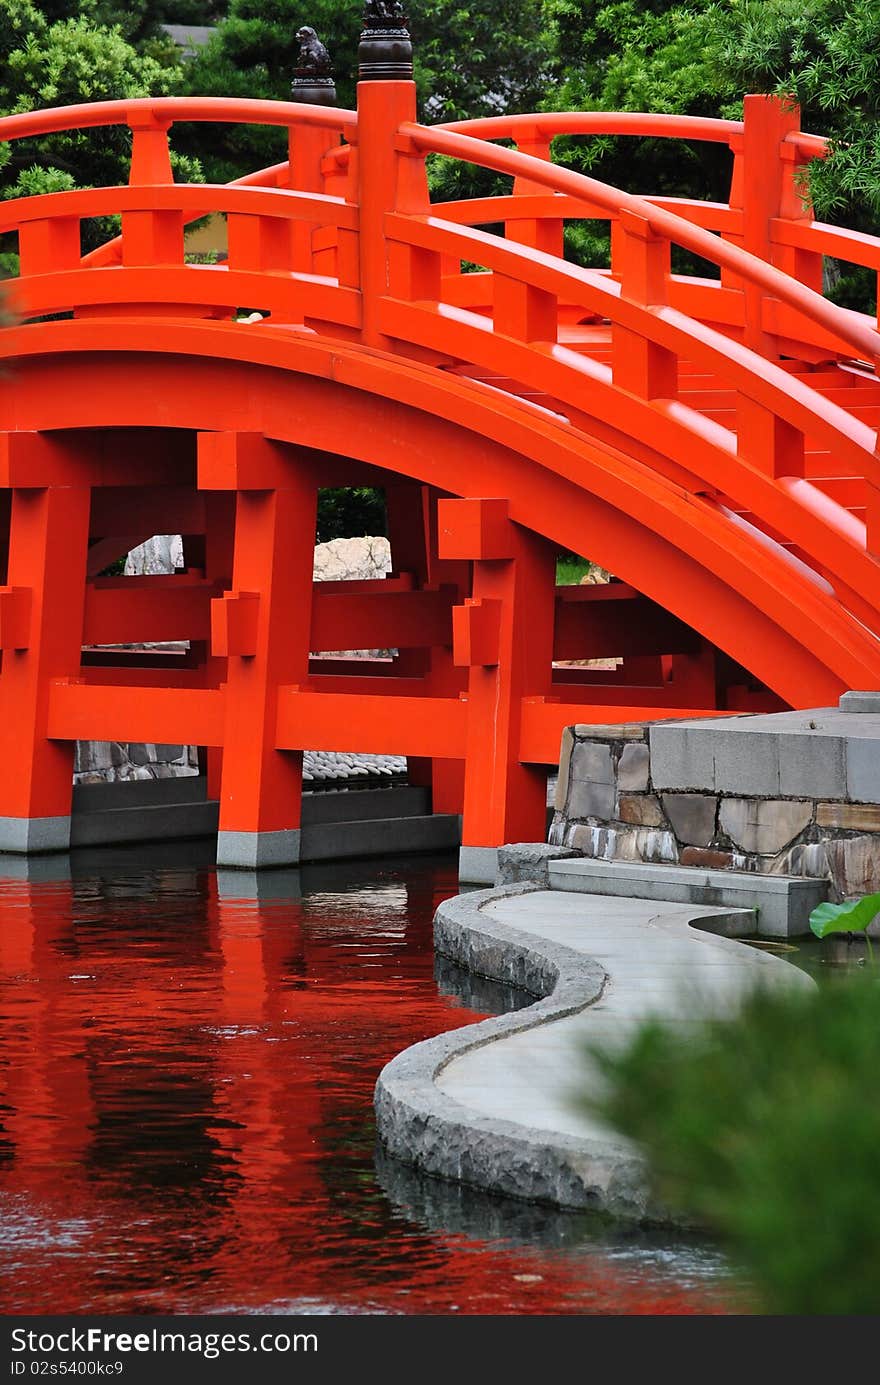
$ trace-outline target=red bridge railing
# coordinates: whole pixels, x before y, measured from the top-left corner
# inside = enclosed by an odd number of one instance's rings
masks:
[[[239,305],[255,306],[276,322],[299,321],[381,346],[403,341],[453,355],[477,369],[496,365],[502,341],[508,373],[542,391],[575,427],[599,435],[694,494],[732,501],[807,558],[848,607],[876,629],[880,592],[864,560],[880,546],[880,480],[876,430],[790,374],[778,357],[848,359],[873,372],[880,354],[880,339],[873,321],[822,298],[822,257],[831,254],[880,271],[880,240],[813,222],[798,182],[798,169],[825,150],[823,140],[797,130],[797,114],[766,98],[747,98],[744,122],[644,114],[570,113],[501,117],[428,129],[407,118],[409,95],[395,106],[385,83],[368,85],[360,113],[263,101],[181,98],[104,103],[13,116],[0,120],[0,140],[125,123],[133,133],[129,186],[81,190],[8,201],[0,209],[0,232],[17,230],[22,264],[14,301],[24,319],[71,311],[80,316],[147,302],[190,315],[230,319]],[[597,134],[726,142],[734,159],[728,204],[632,195],[549,161],[555,137]],[[189,120],[273,124],[289,131],[289,160],[224,186],[174,184],[168,148],[169,128]],[[424,161],[436,153],[513,178],[511,194],[442,204],[429,202]],[[700,362],[735,391],[735,412],[725,426],[679,399],[681,362]],[[564,260],[563,223],[576,218],[604,219],[612,226],[608,269],[584,269]],[[229,261],[215,266],[186,264],[183,233],[189,221],[220,212],[228,222]],[[816,447],[832,452],[839,467],[862,486],[857,514],[811,483],[805,458]],[[565,327],[580,320],[609,323],[610,359],[594,360],[567,347]],[[122,236],[83,258],[79,225],[86,217],[121,215]],[[717,267],[717,278],[670,273],[673,245]],[[477,228],[504,222],[505,235]],[[462,261],[484,272],[462,273]]]

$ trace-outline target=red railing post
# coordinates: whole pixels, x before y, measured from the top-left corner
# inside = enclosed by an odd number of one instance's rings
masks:
[[[358,83],[358,124],[356,136],[356,184],[359,207],[360,283],[363,302],[363,339],[370,345],[380,345],[384,340],[379,324],[380,300],[389,288],[388,246],[385,233],[385,213],[399,209],[397,195],[400,154],[397,148],[398,131],[402,123],[414,120],[416,115],[416,94],[414,81],[370,81]]]
[[[564,222],[560,219],[520,220],[508,222],[505,227],[505,237],[518,243],[530,246],[560,258],[564,257]],[[522,153],[552,163],[552,137],[543,133],[539,126],[516,129],[516,149]],[[515,195],[537,194],[547,196],[547,189],[541,185],[521,176],[514,178],[513,191]]]
[[[664,305],[667,301],[671,246],[667,239],[655,233],[646,219],[624,210],[613,227],[612,248],[612,272],[621,284],[621,297],[645,307]],[[674,353],[615,321],[612,327],[612,369],[615,384],[645,399],[677,396],[677,360]]]
[[[785,140],[800,129],[800,110],[792,98],[754,94],[744,97],[744,126],[736,189],[732,189],[731,197],[741,196],[743,220],[742,246],[746,251],[792,274],[810,287],[821,291],[821,256],[784,254],[774,245],[772,222],[778,218],[809,220],[812,214],[797,175],[799,161],[796,148]],[[747,283],[743,285],[744,301],[744,343],[767,356],[778,355],[776,340],[767,330],[764,318],[765,293],[760,287]]]
[[[23,277],[79,268],[81,256],[80,221],[75,217],[56,217],[23,223],[19,230],[19,273]]]
[[[132,150],[129,180],[130,186],[169,183],[174,181],[170,158],[168,132],[171,123],[170,118],[160,116],[150,111],[138,110],[129,115],[128,125],[132,132]]]
[[[364,342],[377,347],[387,341],[381,330],[381,299],[390,291],[409,300],[440,297],[440,257],[410,246],[391,246],[386,237],[385,216],[390,211],[413,212],[427,211],[429,202],[424,156],[398,135],[403,124],[416,120],[416,90],[412,75],[412,48],[399,5],[400,19],[387,20],[374,17],[368,4],[359,51],[358,113],[355,184],[359,206],[360,272]]]
[[[325,189],[322,160],[330,144],[331,137],[326,129],[314,126],[294,124],[289,128],[288,185],[293,190],[322,193]],[[291,228],[293,270],[307,273],[326,272],[314,265],[314,253],[327,249],[318,230],[307,222],[294,222]]]
[[[179,264],[183,262],[183,214],[177,211],[146,211],[126,211],[122,216],[122,263],[127,266],[138,265]],[[132,154],[129,179],[129,186],[147,186],[174,183],[168,141],[169,118],[158,115],[151,111],[138,110],[131,113],[128,121],[132,134]]]

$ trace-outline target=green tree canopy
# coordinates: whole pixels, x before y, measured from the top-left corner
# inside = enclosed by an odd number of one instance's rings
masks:
[[[9,114],[83,102],[167,95],[181,88],[183,68],[177,60],[162,61],[130,43],[119,26],[98,23],[93,0],[84,0],[76,14],[54,19],[49,5],[39,9],[29,0],[0,0],[0,112]],[[65,132],[0,146],[0,166],[4,166],[4,196],[11,197],[66,188],[111,185],[127,181],[131,137],[125,128],[110,127],[97,131]],[[85,245],[94,244],[105,236],[106,227],[84,224]],[[201,171],[192,160],[176,159],[181,177],[198,178]]]
[[[720,7],[718,42],[720,67],[738,90],[762,90],[795,95],[802,106],[805,126],[832,137],[834,150],[827,162],[812,165],[811,190],[818,213],[826,217],[875,218],[880,214],[880,7],[875,0],[731,0]]]
[[[410,27],[413,35],[415,75],[423,119],[439,121],[534,108],[544,91],[553,62],[546,38],[543,0],[513,0],[501,16],[493,0],[477,0],[466,6],[455,0],[423,0],[412,8]],[[339,105],[354,107],[363,0],[231,0],[227,15],[209,46],[187,66],[187,84],[191,93],[288,99],[299,53],[296,31],[302,24],[312,25],[329,49],[334,64]],[[214,181],[283,157],[283,137],[277,133],[230,129],[219,148],[203,131],[193,131],[191,148],[197,149]]]

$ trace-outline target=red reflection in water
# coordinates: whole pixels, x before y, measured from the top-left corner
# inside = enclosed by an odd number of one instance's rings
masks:
[[[659,1254],[623,1253],[576,1233],[559,1246],[533,1223],[523,1236],[515,1204],[493,1203],[493,1232],[458,1224],[452,1230],[380,1188],[374,1167],[373,1084],[382,1064],[405,1045],[479,1017],[436,989],[430,924],[436,904],[457,890],[448,862],[303,873],[303,896],[296,875],[277,875],[260,886],[282,897],[241,900],[242,880],[204,868],[158,867],[107,853],[87,867],[74,856],[72,882],[0,881],[0,1249],[5,1268],[0,1307],[6,1313],[260,1311],[681,1314],[719,1311],[708,1271],[668,1247]]]

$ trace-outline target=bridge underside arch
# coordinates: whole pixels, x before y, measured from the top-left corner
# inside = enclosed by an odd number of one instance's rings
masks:
[[[543,410],[422,362],[256,325],[76,319],[9,330],[3,342],[10,377],[0,395],[4,482],[11,497],[6,585],[1,595],[0,758],[13,768],[0,792],[0,845],[27,850],[62,844],[69,822],[71,755],[76,739],[197,743],[204,747],[220,808],[220,860],[255,867],[297,859],[302,750],[318,746],[397,751],[434,786],[434,811],[464,812],[464,844],[480,847],[545,836],[544,766],[555,761],[564,724],[703,713],[720,707],[715,659],[724,657],[794,707],[828,704],[847,687],[878,685],[878,644],[805,564],[702,494],[693,494]],[[312,590],[311,561],[318,487],[372,482],[393,489],[398,512],[389,518],[413,569],[377,590]],[[192,530],[194,562],[180,580],[100,578],[97,556],[134,533],[118,520],[121,509],[148,533]],[[135,668],[81,647],[180,638],[193,642],[186,668]],[[559,548],[584,553],[621,579],[604,589],[556,591],[554,559]],[[399,648],[393,669],[317,667],[309,652],[362,646]],[[582,667],[597,654],[639,654],[639,638],[650,657],[623,659],[624,675]]]
[[[8,333],[6,350],[18,350],[13,383],[0,400],[0,429],[26,430],[166,427],[199,431],[253,432],[320,453],[364,463],[460,497],[507,497],[511,519],[563,549],[584,553],[705,637],[793,707],[830,703],[847,687],[876,683],[880,673],[880,642],[836,602],[832,589],[792,555],[700,495],[687,494],[604,444],[577,436],[560,420],[430,367],[310,336],[280,343],[269,328],[85,321],[34,326]]]

